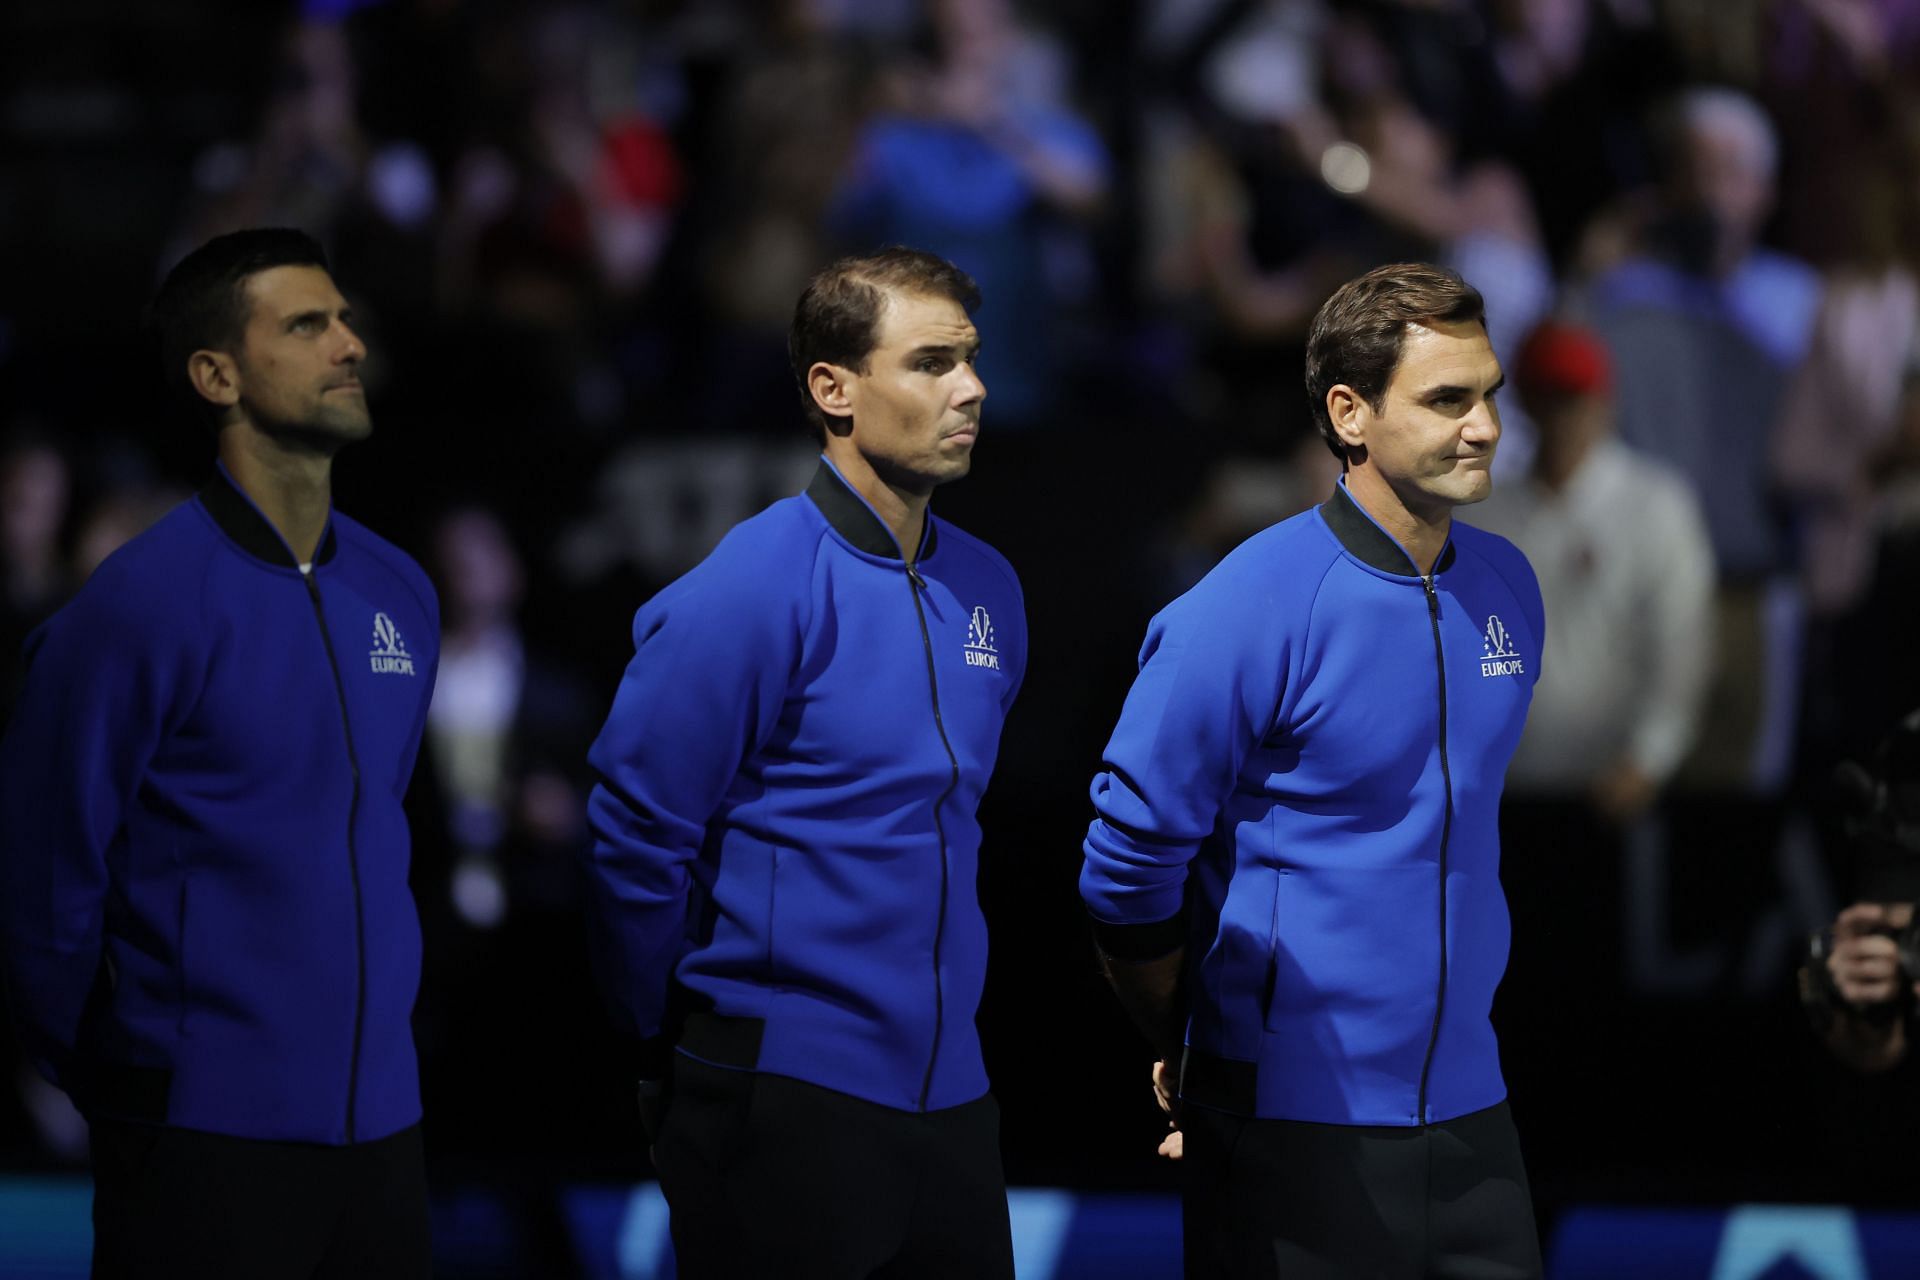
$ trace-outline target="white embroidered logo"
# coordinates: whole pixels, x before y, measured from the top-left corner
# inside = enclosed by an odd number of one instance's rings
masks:
[[[370,654],[371,670],[377,674],[403,674],[411,676],[415,674],[413,662],[396,625],[388,614],[378,611],[374,617],[373,636],[375,646]]]
[[[989,614],[984,607],[976,607],[971,614],[965,652],[966,663],[970,666],[999,670],[1000,666],[999,658],[993,642],[994,632]]]
[[[1497,615],[1491,615],[1488,620],[1483,639],[1484,650],[1481,671],[1483,677],[1524,674],[1523,662],[1513,648],[1511,636]]]

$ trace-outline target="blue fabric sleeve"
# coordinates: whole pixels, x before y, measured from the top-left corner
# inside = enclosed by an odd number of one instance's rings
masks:
[[[111,852],[121,839],[127,811],[161,742],[192,703],[202,675],[190,626],[179,625],[179,604],[142,607],[109,565],[27,641],[27,683],[0,751],[0,930],[10,1001],[29,1057],[46,1077],[72,1093],[76,1052],[84,1010],[100,972]]]
[[[1182,911],[1188,863],[1214,828],[1249,755],[1272,728],[1285,684],[1285,648],[1276,618],[1281,611],[1268,592],[1219,572],[1153,619],[1141,657],[1141,665],[1090,791],[1097,815],[1085,840],[1081,892],[1096,921],[1109,925],[1144,926],[1169,921]]]
[[[587,864],[587,909],[597,969],[623,1031],[644,1038],[660,1033],[672,969],[685,951],[691,865],[701,850],[707,826],[747,758],[764,744],[776,725],[801,650],[807,570],[773,566],[724,542],[711,558],[642,607],[634,623],[635,651],[589,759],[599,779],[587,802],[592,839]]]

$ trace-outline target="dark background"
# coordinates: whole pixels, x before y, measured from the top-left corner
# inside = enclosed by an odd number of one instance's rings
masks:
[[[1144,1051],[1097,977],[1075,882],[1092,778],[1149,616],[1242,535],[1319,497],[1329,478],[1298,389],[1305,318],[1338,279],[1395,256],[1447,257],[1485,230],[1521,263],[1514,280],[1479,278],[1497,326],[1505,298],[1563,311],[1652,225],[1663,191],[1656,109],[1689,84],[1733,84],[1767,107],[1780,133],[1780,183],[1763,241],[1829,275],[1863,269],[1849,194],[1886,178],[1920,193],[1899,149],[1920,46],[1916,6],[1895,0],[1242,2],[991,4],[532,3],[436,0],[294,5],[13,0],[0,15],[0,429],[7,431],[9,517],[53,498],[54,587],[9,549],[7,655],[99,554],[205,479],[212,443],[166,410],[139,313],[166,267],[210,234],[250,223],[300,224],[324,240],[368,342],[376,437],[338,462],[336,502],[422,559],[451,607],[518,636],[528,673],[491,812],[462,810],[430,749],[416,789],[416,878],[429,951],[418,1024],[436,1182],[645,1175],[644,1145],[586,971],[569,879],[589,742],[628,654],[631,611],[738,519],[799,485],[811,456],[783,359],[784,317],[807,273],[837,251],[895,239],[947,252],[981,278],[988,406],[974,475],[937,496],[934,509],[1007,553],[1027,586],[1032,661],[986,804],[982,896],[995,947],[980,1021],[1014,1183],[1167,1188]],[[1805,937],[1847,890],[1826,775],[1919,697],[1903,608],[1913,576],[1891,540],[1842,665],[1852,694],[1808,693],[1786,775],[1748,787],[1674,794],[1655,813],[1674,955],[1692,949],[1713,962],[1663,983],[1626,974],[1619,840],[1567,810],[1507,849],[1517,974],[1495,1013],[1543,1216],[1577,1200],[1907,1199],[1916,1126],[1912,1072],[1860,1078],[1829,1061],[1799,1012],[1791,976]],[[0,1099],[0,1163],[64,1168],[82,1151],[48,1099]],[[1320,179],[1312,120],[1374,144],[1375,191],[1344,197]],[[934,182],[954,131],[995,157],[975,183]],[[1555,869],[1592,837],[1597,899]],[[18,463],[33,451],[58,457],[58,478]],[[1256,68],[1237,82],[1220,68],[1235,49]],[[1379,194],[1390,178],[1416,193],[1403,207]],[[1786,519],[1785,580],[1802,554]]]

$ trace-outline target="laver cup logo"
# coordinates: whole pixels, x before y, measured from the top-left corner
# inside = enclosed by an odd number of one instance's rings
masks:
[[[1484,677],[1504,676],[1525,674],[1523,662],[1513,649],[1511,636],[1497,615],[1489,616],[1484,635],[1484,644],[1481,672]]]
[[[374,647],[370,654],[371,670],[377,674],[403,674],[411,676],[415,674],[413,661],[395,623],[387,613],[379,612],[375,615],[373,629]]]
[[[1000,661],[993,642],[994,633],[989,614],[984,607],[976,607],[970,615],[968,635],[965,650],[965,659],[968,665],[996,670],[1000,669]]]

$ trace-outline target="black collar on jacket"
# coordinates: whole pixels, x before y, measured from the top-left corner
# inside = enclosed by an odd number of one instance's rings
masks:
[[[1422,576],[1406,550],[1364,512],[1343,483],[1336,483],[1333,494],[1320,508],[1323,518],[1349,553],[1368,565],[1383,572],[1399,575]],[[1454,546],[1449,538],[1435,566],[1435,573],[1451,568],[1454,558]]]
[[[896,560],[902,559],[899,545],[888,528],[823,458],[805,492],[834,529],[855,548],[868,554]],[[924,560],[933,553],[936,537],[934,521],[929,511],[925,518],[922,540],[917,560]]]
[[[277,566],[298,569],[299,563],[275,528],[237,487],[223,468],[216,468],[212,478],[199,494],[201,501],[218,526],[244,550],[258,559]],[[337,545],[333,525],[329,520],[313,559],[315,566],[327,563],[335,556]]]

